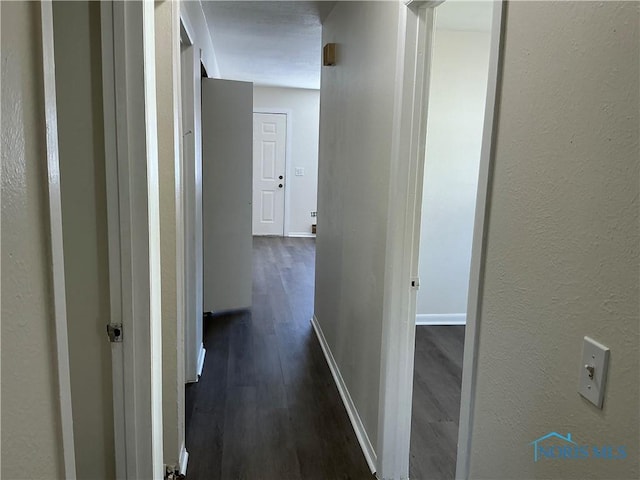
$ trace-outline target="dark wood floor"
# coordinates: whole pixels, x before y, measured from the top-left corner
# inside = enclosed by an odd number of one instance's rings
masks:
[[[225,314],[206,320],[204,340],[207,352],[203,374],[199,382],[188,386],[186,404],[188,467],[188,480],[277,479],[373,479],[371,475],[317,340],[310,324],[313,308],[315,244],[312,239],[266,238],[255,237],[254,242],[253,275],[253,310]]]
[[[454,479],[455,473],[460,402],[461,379],[465,326],[418,326],[416,330],[416,339],[411,440],[410,475],[411,480],[436,479]]]

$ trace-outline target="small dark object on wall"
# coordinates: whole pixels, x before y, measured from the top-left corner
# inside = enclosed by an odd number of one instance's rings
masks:
[[[323,48],[323,66],[336,66],[336,43],[327,43]]]
[[[316,229],[317,225],[316,224],[312,224],[312,234],[316,234]]]

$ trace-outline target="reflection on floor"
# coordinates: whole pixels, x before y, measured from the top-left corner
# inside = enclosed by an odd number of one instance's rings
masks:
[[[253,275],[253,310],[219,315],[206,321],[205,332],[206,359],[202,377],[198,383],[188,386],[186,399],[188,467],[188,480],[245,479],[249,480],[312,479],[373,479],[371,475],[317,340],[310,324],[313,308],[315,240],[305,239],[255,237],[254,242]]]
[[[455,473],[460,402],[461,379],[465,326],[417,326],[416,331],[416,338],[411,439],[410,478],[414,480],[433,479],[454,479]]]

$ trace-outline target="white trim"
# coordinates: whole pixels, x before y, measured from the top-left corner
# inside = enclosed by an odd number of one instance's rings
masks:
[[[378,478],[383,479],[408,478],[410,443],[414,352],[415,342],[416,289],[411,288],[411,279],[418,276],[418,258],[421,200],[424,159],[424,140],[426,136],[426,109],[429,56],[428,27],[432,20],[433,12],[424,8],[406,7],[400,3],[396,62],[390,178],[385,264],[385,270],[378,425]]]
[[[118,324],[122,322],[122,308],[120,266],[120,225],[118,187],[117,143],[116,134],[115,87],[113,8],[113,2],[101,2],[101,20],[102,72],[105,151],[105,163],[107,208],[110,311],[112,323]],[[126,479],[126,447],[124,410],[123,343],[111,343],[112,377],[114,404],[114,439],[116,479]]]
[[[291,109],[275,108],[266,108],[262,107],[258,108],[254,107],[253,113],[264,114],[281,114],[286,116],[286,131],[285,154],[285,201],[284,208],[283,237],[292,236],[289,232],[290,224],[290,196],[289,179],[293,177],[293,173],[291,170],[292,135],[293,113]]]
[[[52,4],[50,0],[41,2],[41,29],[44,106],[44,116],[46,135],[46,147],[48,182],[48,199],[53,297],[55,329],[55,335],[59,409],[62,438],[63,468],[63,478],[76,479],[75,454],[71,393],[71,383],[67,321],[62,222],[61,191],[59,164],[55,70],[53,22]]]
[[[158,189],[154,54],[154,19],[153,2],[102,2],[101,7],[104,112],[110,271],[111,303],[111,321],[123,324],[123,343],[112,345],[112,362],[114,393],[114,422],[117,478],[163,478],[162,449],[162,382],[160,284]]]
[[[311,318],[311,323],[315,332],[336,385],[352,425],[361,448],[372,474],[376,473],[377,458],[376,453],[372,445],[345,383],[342,377],[338,366],[334,358],[317,319],[315,315]]]
[[[181,117],[180,134],[182,138],[181,147],[181,176],[182,186],[181,191],[183,228],[176,234],[182,237],[183,251],[183,280],[184,336],[183,340],[184,350],[184,379],[186,383],[197,381],[197,366],[199,342],[198,337],[197,289],[196,228],[197,220],[196,209],[196,180],[195,109],[194,82],[196,49],[182,40],[180,56],[180,72],[181,80],[180,84],[181,110],[178,115]]]
[[[203,369],[205,361],[206,351],[203,344],[201,342],[197,363],[197,378],[199,379],[202,374]]]
[[[291,232],[287,235],[287,237],[298,238],[316,238],[316,234],[315,234],[308,232]]]
[[[118,168],[117,157],[115,72],[113,10],[113,2],[101,2],[101,12],[103,103],[105,146],[105,162],[108,230],[110,306],[111,322],[117,324],[122,322],[121,270],[119,197],[118,192]],[[124,414],[124,352],[122,343],[111,343],[112,365],[112,377],[114,404],[114,438],[116,479],[127,479],[126,425]]]
[[[478,348],[481,319],[483,286],[486,246],[494,153],[494,136],[497,131],[498,109],[502,56],[503,37],[505,29],[503,18],[506,2],[496,0],[493,5],[492,28],[484,125],[481,154],[473,238],[467,312],[468,320],[465,336],[458,442],[458,449],[456,469],[456,479],[465,479],[469,477],[469,468],[471,452],[472,429],[478,362]]]
[[[158,200],[158,217],[160,221],[160,241],[162,321],[161,352],[173,352],[163,358],[162,386],[163,406],[161,417],[165,425],[163,436],[166,458],[162,456],[165,463],[177,464],[185,438],[185,411],[184,407],[185,359],[186,276],[185,247],[188,238],[185,229],[185,215],[189,212],[185,205],[186,188],[185,161],[182,149],[183,139],[181,97],[181,56],[179,2],[155,2],[154,7],[154,43],[155,53],[151,64],[156,77],[153,101],[156,107],[155,124],[157,131],[148,136],[156,142],[158,181],[159,185]],[[149,193],[155,197],[155,185],[149,185]],[[195,298],[191,305],[195,306]]]
[[[194,46],[194,31],[188,16],[184,14],[184,12],[180,11],[180,37],[181,43],[187,46]]]
[[[180,114],[183,120],[182,128],[183,142],[183,181],[185,232],[185,300],[185,319],[184,378],[186,383],[198,382],[198,357],[200,345],[202,341],[202,260],[202,165],[201,152],[200,91],[201,75],[200,68],[200,49],[190,43],[181,54],[181,81],[182,110]],[[187,17],[182,17],[181,26],[185,27],[185,35],[189,34],[190,26],[185,22]],[[191,38],[182,39],[183,44],[187,41],[193,43]]]
[[[179,459],[178,471],[180,475],[185,476],[186,476],[188,464],[189,454],[186,449],[185,445],[183,444],[180,452]]]
[[[466,325],[466,313],[458,313],[456,314],[416,314],[416,325],[427,325],[436,326],[440,325],[444,326],[449,325]]]
[[[162,313],[160,223],[160,208],[157,117],[155,34],[155,4],[151,1],[144,1],[142,7],[142,37],[141,41],[143,66],[144,129],[146,172],[146,213],[147,228],[145,242],[148,254],[148,268],[144,274],[139,276],[149,290],[148,309],[148,324],[141,330],[143,342],[143,353],[148,340],[150,357],[137,365],[135,369],[125,368],[125,375],[129,375],[136,379],[141,375],[149,375],[150,385],[150,398],[148,403],[141,402],[136,404],[137,414],[146,407],[151,409],[151,416],[149,428],[151,448],[151,463],[148,467],[152,472],[155,479],[164,476],[163,457],[162,350]],[[142,208],[136,215],[143,215]],[[145,426],[139,430],[144,431]]]

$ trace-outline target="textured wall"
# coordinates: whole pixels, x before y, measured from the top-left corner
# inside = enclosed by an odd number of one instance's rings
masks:
[[[102,106],[100,16],[99,4],[82,1],[76,2],[57,2],[53,3],[59,150],[60,160],[65,277],[70,364],[77,477],[84,479],[111,478],[115,476],[114,430],[111,358],[111,348],[105,332],[105,326],[110,320],[105,167],[104,148],[104,127]]]
[[[316,316],[372,444],[377,445],[382,323],[391,147],[391,137],[399,8],[405,8],[396,2],[339,2],[323,24],[323,43],[337,43],[337,66],[322,68],[318,196],[318,221],[315,308]]]
[[[639,5],[634,2],[511,2],[508,7],[493,189],[491,198],[473,432],[471,471],[472,478],[638,478],[639,442],[639,206]],[[581,444],[627,445],[627,460],[542,460],[534,464],[531,441],[551,431],[570,433]],[[603,411],[596,408],[577,393],[582,343],[585,334],[612,348]]]
[[[46,153],[44,123],[44,109],[39,4],[35,2],[1,2],[1,37],[2,49],[1,90],[2,190],[1,194],[2,264],[2,299],[1,372],[2,382],[1,477],[9,479],[48,479],[62,476],[62,444],[58,398],[48,217]]]

